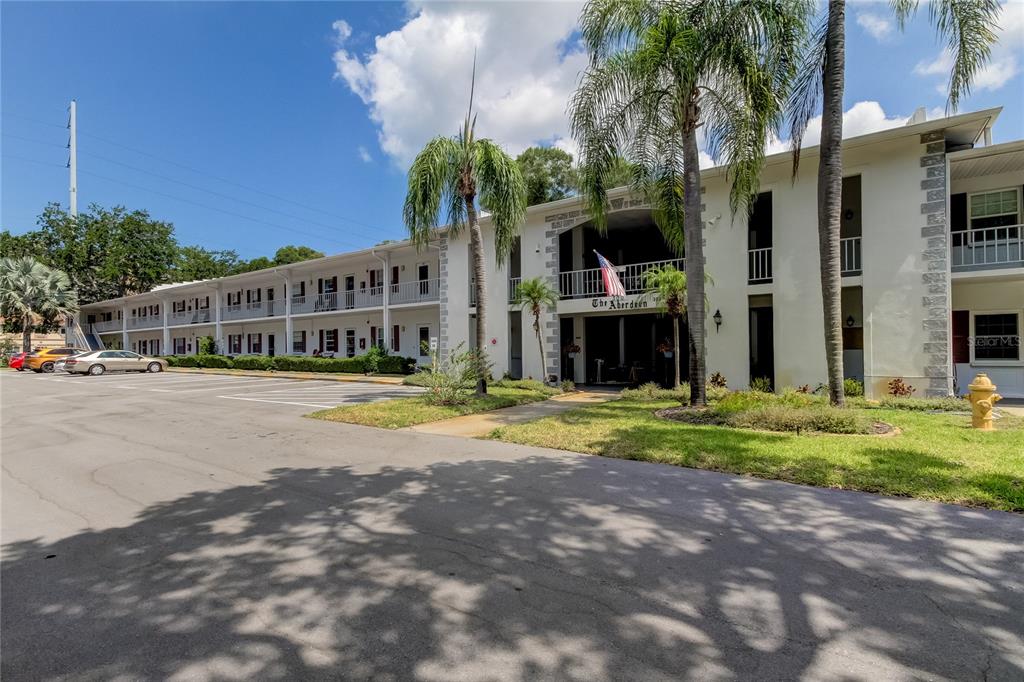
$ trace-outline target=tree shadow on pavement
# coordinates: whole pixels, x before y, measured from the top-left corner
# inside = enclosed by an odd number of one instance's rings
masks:
[[[1014,678],[1023,676],[1024,526],[1021,517],[597,458],[550,455],[508,461],[476,460],[409,468],[277,469],[261,484],[193,494],[147,508],[131,526],[83,533],[53,543],[25,542],[5,545],[2,588],[2,675],[11,680],[66,676],[78,679],[587,679],[769,679]]]

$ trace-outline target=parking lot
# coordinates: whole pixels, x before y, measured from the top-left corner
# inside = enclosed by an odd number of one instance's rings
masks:
[[[239,408],[293,410],[299,413],[341,405],[409,396],[422,392],[422,388],[351,381],[319,380],[167,372],[158,374],[110,373],[100,376],[74,375],[65,373],[39,374],[32,372],[5,372],[3,376],[12,383],[17,381],[20,389],[65,392],[71,398],[87,399],[91,397],[101,398],[130,393],[142,404],[157,404],[170,401],[184,402],[231,401]]]

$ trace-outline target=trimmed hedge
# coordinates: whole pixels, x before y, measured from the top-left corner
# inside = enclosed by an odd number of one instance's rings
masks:
[[[171,367],[187,367],[256,370],[271,371],[295,371],[333,373],[347,373],[362,374],[366,372],[366,364],[363,356],[348,358],[322,358],[306,356],[280,356],[248,355],[231,358],[226,356],[197,354],[184,356],[169,356],[165,358]],[[379,359],[378,372],[390,374],[410,374],[415,370],[416,359],[397,356],[386,356]]]

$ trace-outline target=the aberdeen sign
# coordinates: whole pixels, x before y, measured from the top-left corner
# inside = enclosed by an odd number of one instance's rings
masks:
[[[563,314],[606,313],[635,311],[648,309],[652,307],[650,300],[642,294],[633,294],[620,297],[608,297],[604,296],[589,298],[563,299],[558,302],[558,313]]]

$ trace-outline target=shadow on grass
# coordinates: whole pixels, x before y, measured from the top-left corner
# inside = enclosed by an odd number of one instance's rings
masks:
[[[831,491],[776,486],[762,481],[596,458],[526,456],[512,461],[474,460],[417,467],[277,469],[263,483],[192,494],[146,508],[131,526],[78,534],[53,543],[21,542],[4,546],[2,632],[3,678],[166,679],[750,679],[975,678],[1019,678],[1024,672],[1021,518]],[[744,447],[745,434],[730,434],[724,445]],[[700,434],[687,442],[699,450]]]

